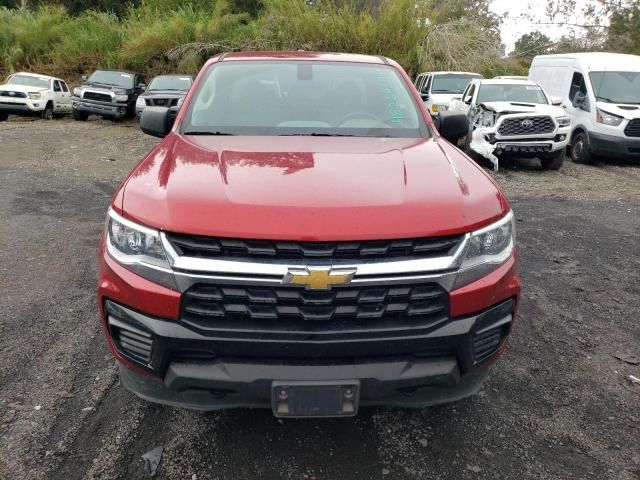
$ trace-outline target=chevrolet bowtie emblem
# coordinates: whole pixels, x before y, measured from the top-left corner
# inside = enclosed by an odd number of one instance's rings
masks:
[[[308,267],[300,269],[290,269],[284,278],[283,283],[305,286],[307,289],[316,290],[325,290],[329,289],[334,285],[342,285],[350,283],[353,277],[356,272],[355,268],[336,269],[327,267]]]

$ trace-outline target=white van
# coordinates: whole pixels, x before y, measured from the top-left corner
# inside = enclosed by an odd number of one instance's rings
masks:
[[[480,74],[468,72],[439,71],[437,72],[425,72],[418,75],[415,80],[414,84],[417,90],[420,94],[425,104],[432,116],[437,116],[439,112],[448,110],[451,100],[455,97],[459,97],[463,92],[471,80],[478,78],[484,78]]]
[[[529,79],[538,83],[553,97],[557,97],[560,105],[572,119],[571,156],[573,161],[583,163],[592,161],[594,156],[600,156],[605,158],[618,157],[640,160],[640,56],[610,53],[578,53],[574,54],[543,55],[534,57],[529,73]]]

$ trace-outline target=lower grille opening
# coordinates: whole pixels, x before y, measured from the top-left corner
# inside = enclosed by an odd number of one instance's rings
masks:
[[[139,328],[130,325],[123,321],[109,315],[109,324],[112,337],[121,353],[130,358],[146,365],[150,363],[153,347],[153,337],[151,333]]]
[[[488,358],[497,351],[501,344],[504,337],[505,327],[501,326],[496,328],[485,331],[479,334],[474,335],[473,342],[474,358],[476,363],[480,362]]]

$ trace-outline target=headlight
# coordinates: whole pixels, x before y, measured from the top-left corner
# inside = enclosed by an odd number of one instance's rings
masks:
[[[144,107],[146,106],[146,102],[145,102],[144,98],[140,97],[138,97],[136,101],[136,106],[140,107]]]
[[[455,283],[454,288],[458,288],[481,278],[496,269],[510,258],[515,246],[515,223],[513,213],[509,212],[506,216],[497,222],[489,226],[471,233],[469,240]]]
[[[122,217],[110,209],[107,217],[106,240],[107,249],[111,256],[119,263],[144,277],[175,289],[175,281],[158,231],[135,223]]]
[[[120,95],[115,95],[115,100],[119,102],[126,102],[128,99],[128,95],[124,94],[118,94]]]
[[[566,116],[560,116],[555,118],[557,122],[559,127],[570,127],[571,123],[570,117]]]
[[[604,111],[596,107],[596,122],[607,125],[612,126],[617,126],[623,121],[623,117],[612,114]]]
[[[74,96],[81,97],[82,95],[82,88],[78,87],[75,87],[73,91]]]
[[[39,93],[28,93],[28,95],[29,99],[36,100],[41,98],[41,94]]]

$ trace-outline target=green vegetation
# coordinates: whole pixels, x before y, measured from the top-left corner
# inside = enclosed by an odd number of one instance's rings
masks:
[[[115,13],[93,10],[69,11],[63,7],[41,3],[32,8],[11,9],[0,7],[0,72],[6,73],[23,69],[55,74],[75,78],[97,67],[116,67],[142,71],[149,74],[179,70],[195,73],[207,58],[220,52],[232,50],[316,50],[365,53],[388,56],[400,62],[410,74],[431,69],[459,69],[482,72],[487,75],[519,72],[517,63],[502,59],[498,32],[499,22],[488,13],[488,0],[385,0],[364,2],[342,0],[196,0],[188,3],[178,0],[145,0],[137,5],[119,9]]]

